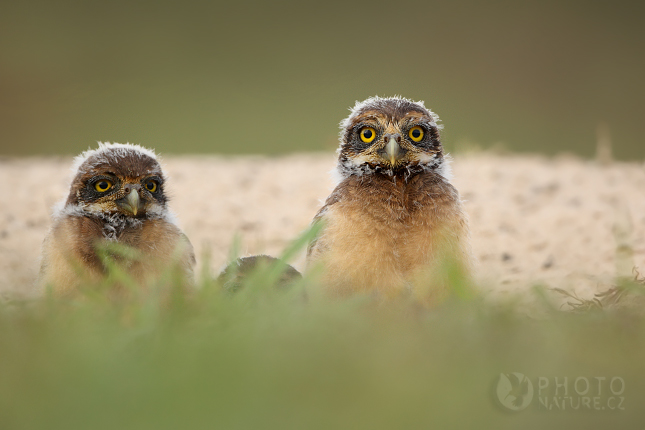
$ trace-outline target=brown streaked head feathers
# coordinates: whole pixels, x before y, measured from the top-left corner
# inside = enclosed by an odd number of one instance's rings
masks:
[[[341,131],[338,170],[342,177],[375,173],[407,179],[412,175],[433,169],[443,174],[444,157],[439,133],[438,116],[424,107],[423,102],[415,102],[399,97],[384,98],[374,97],[356,104],[348,118],[341,122]]]
[[[76,158],[75,167],[76,171],[65,206],[90,213],[106,215],[120,214],[129,217],[153,216],[162,213],[165,209],[167,200],[163,188],[165,179],[160,165],[154,152],[137,145],[110,143],[100,143],[98,149],[87,151]]]

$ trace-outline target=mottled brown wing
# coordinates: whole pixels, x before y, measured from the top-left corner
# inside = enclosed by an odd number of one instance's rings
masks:
[[[325,214],[329,209],[331,207],[342,199],[344,192],[344,188],[342,183],[335,188],[333,192],[329,195],[324,204],[314,217],[311,223],[312,227],[318,223],[323,221]],[[311,240],[307,248],[307,261],[309,259],[314,248],[315,248],[319,238],[325,232],[321,230],[316,237]]]
[[[73,291],[84,281],[95,279],[103,273],[103,266],[95,252],[94,243],[102,237],[100,222],[88,217],[64,217],[55,222],[45,239],[43,243],[41,266],[39,275],[38,284],[42,290],[47,287],[51,287],[54,293],[63,294]]]
[[[188,237],[182,232],[181,235],[183,239],[187,243],[188,247],[188,248],[186,252],[187,258],[186,262],[187,261],[190,265],[192,268],[196,263],[196,256],[195,258],[194,248]]]

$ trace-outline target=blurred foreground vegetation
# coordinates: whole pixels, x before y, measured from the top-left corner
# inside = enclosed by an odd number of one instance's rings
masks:
[[[365,296],[336,302],[320,297],[307,278],[284,290],[270,285],[280,277],[276,267],[260,268],[235,295],[224,290],[205,273],[200,275],[200,288],[192,295],[140,292],[116,301],[105,291],[89,291],[74,299],[43,298],[35,301],[0,303],[0,429],[270,429],[381,429],[472,428],[510,429],[579,428],[641,428],[643,420],[645,341],[645,318],[640,313],[593,309],[579,314],[552,308],[543,300],[538,318],[525,316],[511,303],[491,305],[478,297],[455,297],[431,311],[408,302],[377,303]],[[535,396],[526,409],[514,413],[504,408],[495,396],[499,375],[520,372],[533,381]],[[538,377],[551,381],[541,396],[576,396],[572,381],[582,376],[592,383],[588,396],[597,398],[602,409],[545,409],[538,398]],[[621,409],[609,410],[605,405],[619,406],[608,385],[613,377],[621,377],[625,384]],[[568,393],[554,392],[554,378],[569,377]],[[597,395],[596,377],[606,378]]]

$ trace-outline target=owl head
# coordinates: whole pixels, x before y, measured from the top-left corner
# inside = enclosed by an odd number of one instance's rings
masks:
[[[162,216],[166,213],[167,198],[164,192],[164,175],[154,152],[135,144],[99,143],[99,148],[92,150],[88,150],[77,157],[73,168],[75,173],[65,205],[67,210],[106,216],[120,215],[131,218],[146,218]]]
[[[443,150],[440,140],[438,116],[424,107],[423,102],[416,102],[400,97],[387,98],[373,97],[361,102],[357,102],[350,114],[341,124],[338,170],[343,178],[351,175],[380,174],[407,178],[417,173],[433,170],[446,175]]]

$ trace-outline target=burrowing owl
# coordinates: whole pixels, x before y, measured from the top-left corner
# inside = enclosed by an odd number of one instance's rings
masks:
[[[383,297],[391,297],[410,292],[425,303],[433,303],[446,294],[450,277],[447,267],[456,268],[463,273],[470,273],[472,265],[468,223],[458,192],[450,182],[451,172],[440,141],[438,116],[424,107],[423,102],[414,102],[400,97],[386,98],[373,97],[356,104],[348,118],[341,122],[341,133],[337,170],[341,180],[313,221],[323,223],[321,232],[308,248],[308,268],[316,263],[324,266],[323,285],[331,292],[340,295],[355,292],[371,292]]]
[[[147,285],[157,281],[161,273],[171,267],[177,267],[184,283],[191,283],[194,258],[192,247],[184,234],[180,231],[167,207],[167,198],[164,190],[165,176],[154,152],[137,145],[110,143],[99,143],[98,149],[86,151],[76,158],[74,168],[75,173],[68,196],[61,206],[55,210],[52,227],[44,241],[39,283],[43,287],[51,287],[55,293],[62,294],[74,291],[84,283],[98,282],[106,273],[105,261],[101,256],[101,249],[113,242],[134,249],[135,258],[127,264],[127,272],[138,284]]]
[[[280,273],[275,282],[275,286],[279,288],[285,288],[299,280],[302,279],[302,275],[295,268],[279,259],[266,255],[255,255],[247,257],[239,258],[228,265],[218,276],[217,281],[223,286],[226,291],[234,292],[240,289],[244,283],[256,270],[267,269],[274,265],[278,269]]]

